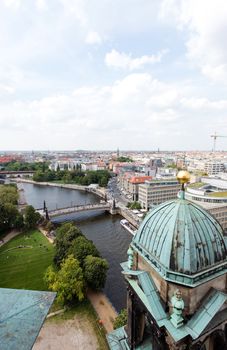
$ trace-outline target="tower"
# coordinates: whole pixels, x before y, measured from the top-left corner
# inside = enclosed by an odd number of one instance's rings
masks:
[[[127,300],[128,320],[126,326],[118,329],[108,335],[108,341],[111,349],[183,350],[212,350],[227,349],[227,242],[223,234],[223,230],[217,220],[202,208],[186,200],[184,194],[184,184],[189,181],[189,174],[185,171],[180,171],[177,177],[182,186],[178,198],[161,204],[152,209],[141,224],[133,239],[128,252],[128,262],[121,264],[127,285]]]

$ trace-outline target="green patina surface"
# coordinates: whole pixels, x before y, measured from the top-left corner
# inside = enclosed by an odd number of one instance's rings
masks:
[[[130,348],[127,341],[127,335],[123,327],[120,328],[107,335],[107,338],[109,346],[111,350],[130,350]],[[151,343],[151,339],[149,338],[148,338],[144,340],[142,344],[138,345],[135,349],[136,350],[153,350],[153,347]]]
[[[54,300],[56,293],[24,290],[8,289],[4,289],[0,288],[0,346],[1,350],[13,350],[17,349],[24,350],[30,350],[32,347],[39,333],[41,327],[45,319],[50,307]]]
[[[133,238],[132,247],[140,253],[161,275],[180,283],[189,285],[197,284],[213,272],[216,273],[221,271],[225,272],[227,265],[227,247],[223,235],[223,229],[213,216],[212,216],[202,208],[184,199],[176,199],[159,205],[149,212]]]
[[[223,305],[227,300],[227,295],[217,290],[211,290],[211,291],[198,310],[189,321],[179,328],[175,328],[169,318],[169,314],[165,312],[157,289],[152,278],[148,272],[132,271],[128,270],[126,262],[120,265],[125,269],[124,273],[128,282],[146,308],[156,321],[159,327],[165,327],[167,331],[171,334],[172,338],[177,342],[188,336],[194,339],[198,338],[210,322],[219,311]]]

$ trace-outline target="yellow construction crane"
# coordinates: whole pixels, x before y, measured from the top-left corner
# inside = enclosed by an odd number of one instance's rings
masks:
[[[213,135],[209,135],[213,138],[213,151],[215,151],[216,146],[216,142],[217,138],[221,138],[219,137],[223,138],[227,138],[227,136],[221,135],[217,135],[216,131]]]

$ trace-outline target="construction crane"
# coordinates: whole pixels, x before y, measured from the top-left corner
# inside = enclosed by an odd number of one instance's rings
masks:
[[[227,138],[227,136],[221,135],[217,135],[216,131],[213,135],[209,135],[213,138],[213,153],[215,151],[216,147],[216,142],[217,138],[221,138],[219,137],[223,138]]]

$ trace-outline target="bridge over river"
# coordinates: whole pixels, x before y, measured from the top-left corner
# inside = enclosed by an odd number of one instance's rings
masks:
[[[108,211],[112,214],[116,214],[118,212],[114,212],[115,210],[112,204],[108,202],[103,202],[105,203],[90,204],[73,206],[52,210],[47,210],[47,208],[46,207],[37,209],[37,210],[41,215],[45,215],[46,217],[50,219],[54,217],[80,212],[85,211],[97,210]]]

